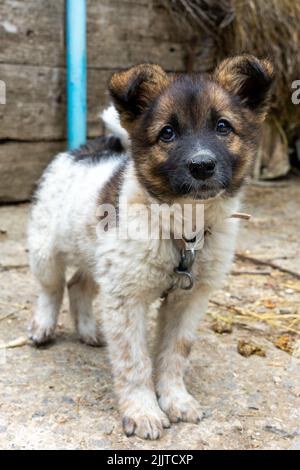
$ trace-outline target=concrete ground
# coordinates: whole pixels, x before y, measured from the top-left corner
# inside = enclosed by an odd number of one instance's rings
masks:
[[[300,280],[299,244],[300,222],[299,212],[300,192],[299,178],[264,186],[249,186],[244,209],[252,214],[252,220],[241,223],[241,231],[237,251],[239,255],[221,291],[216,293],[206,316],[202,319],[186,379],[188,388],[203,405],[206,411],[205,418],[199,425],[181,423],[171,427],[158,442],[144,441],[135,437],[128,438],[123,435],[113,392],[111,376],[105,348],[92,348],[78,342],[69,319],[65,301],[56,341],[47,347],[36,349],[25,341],[26,330],[36,297],[35,285],[27,266],[25,235],[28,205],[0,206],[0,448],[19,449],[300,449]],[[264,357],[256,354],[246,357],[240,354],[243,350],[240,339],[263,348]],[[213,330],[230,330],[221,334]]]

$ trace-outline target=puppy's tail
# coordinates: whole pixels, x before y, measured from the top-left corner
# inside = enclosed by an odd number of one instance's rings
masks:
[[[121,125],[118,111],[116,109],[112,104],[101,113],[100,112],[100,117],[103,121],[107,130],[111,132],[115,136],[119,138],[124,149],[128,149],[129,145],[129,136],[127,132]]]

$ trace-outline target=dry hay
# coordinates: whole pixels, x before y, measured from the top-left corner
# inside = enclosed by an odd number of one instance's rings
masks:
[[[292,142],[299,138],[300,132],[300,105],[294,105],[291,100],[292,91],[291,87],[293,80],[300,80],[300,2],[291,0],[174,0],[161,0],[172,16],[177,27],[177,33],[185,39],[189,38],[194,46],[197,42],[201,45],[203,62],[208,70],[226,56],[241,53],[250,53],[262,57],[269,57],[275,65],[276,79],[269,123],[281,142],[280,152],[287,151],[287,142]],[[272,153],[273,149],[266,145],[267,153]]]
[[[224,323],[231,325],[248,325],[252,323],[258,324],[263,323],[270,327],[273,332],[278,332],[279,334],[288,333],[300,337],[300,317],[298,311],[294,310],[292,313],[286,314],[281,314],[276,311],[275,312],[273,307],[270,307],[270,312],[263,313],[257,312],[257,307],[261,305],[259,301],[250,308],[238,307],[234,305],[225,304],[215,301],[211,301],[211,304],[216,305],[222,312],[222,310],[227,313],[224,315],[217,313],[211,313],[212,319],[221,321]],[[282,302],[285,307],[289,305],[286,301]],[[214,331],[216,331],[214,326]]]
[[[218,334],[228,334],[235,328],[247,330],[258,336],[262,336],[272,341],[277,348],[294,355],[300,355],[300,317],[299,313],[300,303],[300,282],[298,273],[288,273],[281,267],[276,268],[270,263],[271,270],[264,270],[258,265],[258,269],[251,271],[251,263],[248,268],[244,262],[238,261],[239,266],[244,269],[236,271],[232,270],[231,275],[241,274],[240,283],[234,282],[234,293],[230,292],[230,287],[233,283],[228,279],[225,288],[229,296],[220,292],[216,298],[210,300],[209,314],[212,319],[211,329]],[[236,297],[236,290],[245,292],[242,297]],[[253,287],[255,283],[255,301],[253,297]],[[250,294],[244,290],[245,286],[249,287]]]

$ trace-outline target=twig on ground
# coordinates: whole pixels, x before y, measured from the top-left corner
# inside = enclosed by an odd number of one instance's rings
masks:
[[[256,271],[245,270],[237,271],[234,270],[229,273],[232,275],[271,275],[272,271],[268,270],[264,270]]]
[[[241,260],[244,261],[248,261],[253,263],[254,264],[264,266],[268,266],[285,273],[289,274],[294,277],[300,280],[300,274],[296,272],[282,267],[276,264],[271,261],[265,260],[261,260],[251,256],[243,254],[244,253],[236,253],[236,258]]]
[[[28,307],[25,305],[8,302],[5,302],[1,300],[0,301],[0,305],[2,305],[8,307],[13,307],[17,309],[26,310],[28,310]]]
[[[28,344],[30,344],[30,340],[26,337],[23,336],[4,344],[0,344],[0,349],[4,349],[15,348],[24,346]]]
[[[7,314],[1,317],[0,316],[0,321],[4,320],[14,315],[16,312],[11,312]]]
[[[0,271],[4,271],[15,270],[27,268],[30,266],[27,264],[23,264],[21,265],[0,265]]]

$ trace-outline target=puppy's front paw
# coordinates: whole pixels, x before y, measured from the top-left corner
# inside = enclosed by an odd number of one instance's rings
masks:
[[[81,342],[89,345],[90,346],[104,346],[106,345],[105,341],[104,336],[95,320],[92,316],[88,316],[90,317],[80,319],[77,327],[79,338]]]
[[[167,415],[170,421],[174,423],[181,421],[186,422],[197,424],[204,418],[204,414],[198,402],[187,391],[179,389],[177,391],[176,389],[163,394],[159,398],[158,402],[161,408]]]
[[[33,320],[30,325],[29,328],[29,339],[31,339],[36,346],[43,345],[48,343],[52,341],[54,337],[55,327],[55,325],[51,324],[47,325],[43,325],[38,322],[35,320]]]
[[[152,440],[159,439],[163,432],[163,428],[170,428],[170,423],[166,415],[162,411],[158,409],[156,413],[152,412],[150,413],[146,411],[144,413],[141,411],[137,412],[125,413],[123,419],[123,428],[125,433],[128,437],[134,435],[144,439],[148,439]]]
[[[103,335],[100,330],[97,327],[94,332],[89,333],[85,332],[79,334],[79,338],[81,342],[86,344],[90,346],[100,347],[101,346],[106,346],[106,343]]]

